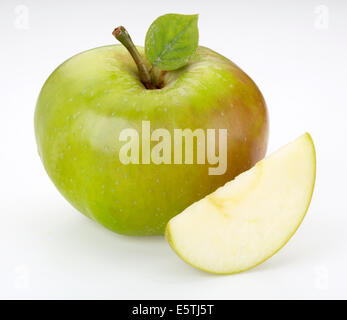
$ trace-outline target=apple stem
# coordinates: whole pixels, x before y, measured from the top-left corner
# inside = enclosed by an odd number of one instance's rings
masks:
[[[149,72],[140,54],[136,48],[129,34],[126,29],[122,26],[118,26],[113,32],[114,37],[124,45],[131,55],[134,60],[136,64],[138,69],[141,82],[142,82],[147,89],[154,89],[155,87],[152,82],[152,80]]]
[[[167,72],[168,71],[161,70],[154,66],[152,66],[151,70],[150,68],[150,73],[152,81],[153,84],[159,89],[163,87],[164,85],[164,78]]]

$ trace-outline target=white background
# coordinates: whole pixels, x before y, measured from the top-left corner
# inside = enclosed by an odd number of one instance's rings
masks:
[[[168,1],[93,1],[1,0],[0,9],[0,123],[0,216],[0,298],[40,298],[181,299],[330,298],[347,298],[347,224],[346,185],[347,49],[347,1],[243,1],[209,1],[187,0]],[[120,236],[102,228],[79,213],[59,194],[47,176],[37,154],[33,126],[33,116],[37,97],[46,78],[63,61],[76,53],[95,47],[115,43],[111,33],[115,26],[122,24],[128,28],[135,43],[142,45],[149,25],[158,15],[169,13],[199,13],[200,44],[209,47],[234,61],[252,77],[261,89],[267,102],[270,116],[269,153],[308,130],[313,135],[317,151],[317,182],[311,206],[303,223],[296,234],[282,250],[265,263],[247,272],[229,276],[215,276],[193,269],[178,258],[162,237],[145,238]]]

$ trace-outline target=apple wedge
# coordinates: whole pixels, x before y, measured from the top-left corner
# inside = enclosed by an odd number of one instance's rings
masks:
[[[197,268],[208,272],[220,274],[230,274],[247,270],[263,262],[277,252],[290,238],[295,232],[302,221],[309,206],[314,188],[316,169],[315,147],[310,136],[308,132],[259,162],[251,169],[241,174],[213,193],[198,201],[170,220],[166,229],[166,238],[176,253],[186,262]]]

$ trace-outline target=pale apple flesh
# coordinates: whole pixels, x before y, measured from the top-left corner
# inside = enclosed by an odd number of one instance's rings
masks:
[[[167,238],[171,246],[182,259],[196,268],[212,273],[229,274],[244,271],[257,265],[269,258],[285,244],[295,232],[303,219],[311,201],[315,180],[315,150],[311,137],[306,133],[281,149],[259,162],[253,167],[205,198],[195,203],[169,221],[166,231]]]

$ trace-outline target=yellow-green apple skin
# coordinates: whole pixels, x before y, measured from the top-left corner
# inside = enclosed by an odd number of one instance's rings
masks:
[[[308,209],[312,197],[316,174],[316,159],[314,145],[311,136],[307,133],[259,162],[253,167],[203,199],[195,203],[169,221],[166,231],[166,238],[176,253],[187,263],[201,270],[218,274],[231,274],[247,270],[265,261],[282,248],[295,232],[301,223]]]
[[[48,175],[65,198],[82,213],[106,227],[118,233],[130,235],[152,235],[163,234],[168,221],[194,202],[202,198],[240,173],[250,168],[265,155],[268,135],[268,116],[263,96],[253,81],[231,61],[207,48],[200,47],[186,67],[165,73],[163,89],[147,90],[139,80],[135,63],[125,48],[119,45],[113,45],[98,48],[76,55],[62,64],[53,72],[44,85],[38,99],[35,115],[35,129],[38,151]],[[227,169],[224,175],[208,175],[208,169],[212,166],[207,162],[203,164],[122,164],[119,158],[119,152],[124,143],[119,141],[120,132],[124,129],[131,128],[138,130],[141,138],[141,124],[144,119],[150,121],[151,129],[165,128],[173,135],[173,129],[227,129]],[[144,48],[138,47],[139,52],[144,56]]]

